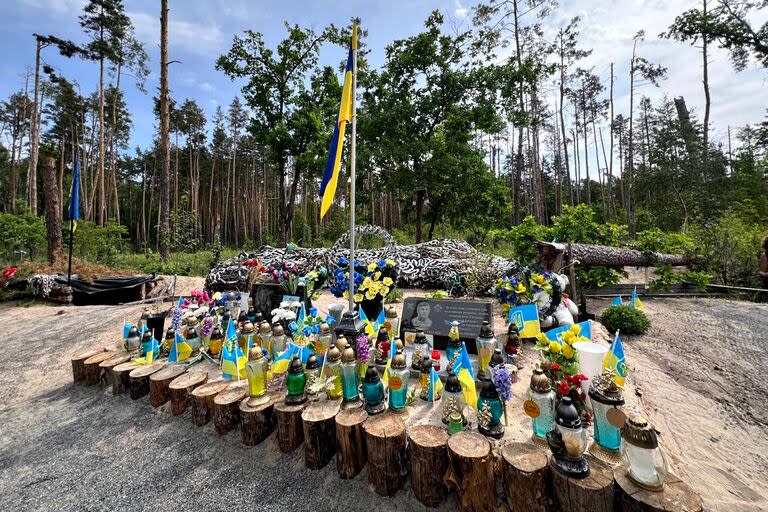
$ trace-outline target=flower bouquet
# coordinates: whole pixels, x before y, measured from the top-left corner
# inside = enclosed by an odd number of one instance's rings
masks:
[[[397,275],[397,267],[394,260],[381,258],[375,262],[364,264],[357,260],[354,261],[353,269],[354,289],[354,302],[360,304],[363,308],[368,318],[376,318],[383,305],[383,300],[396,285]],[[337,297],[349,298],[349,281],[350,277],[349,262],[346,258],[339,258],[338,263],[332,274],[332,282],[329,290]]]
[[[503,316],[506,318],[511,308],[527,304],[536,303],[541,318],[551,315],[557,308],[560,303],[562,294],[559,281],[554,275],[546,271],[540,271],[535,268],[525,266],[512,269],[506,275],[499,278],[494,286],[493,290],[502,307]]]
[[[584,341],[590,341],[585,337],[580,335],[580,327],[575,323],[571,329],[560,333],[559,341],[552,341],[543,333],[538,334],[535,349],[539,351],[542,360],[541,367],[544,372],[549,378],[560,400],[564,396],[570,396],[574,404],[582,417],[589,421],[589,414],[585,407],[586,396],[580,383],[589,379],[579,372],[578,352],[572,345],[577,342]]]
[[[299,279],[298,268],[294,262],[294,264],[290,264],[284,262],[280,265],[268,264],[265,269],[266,274],[272,277],[273,282],[280,284],[286,292],[291,295],[296,295],[296,291],[299,285]]]

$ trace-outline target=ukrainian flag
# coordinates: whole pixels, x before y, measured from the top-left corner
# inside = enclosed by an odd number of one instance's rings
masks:
[[[462,342],[462,350],[460,355],[454,364],[452,370],[457,376],[461,385],[463,398],[465,403],[476,409],[477,407],[477,393],[475,383],[475,378],[471,363],[465,343]]]
[[[348,54],[341,101],[339,112],[330,145],[329,156],[326,164],[320,189],[321,203],[321,218],[326,215],[333,201],[337,186],[345,132],[347,122],[352,121],[352,116],[354,93],[352,89],[353,75],[353,53],[357,48],[357,25],[353,25],[352,43]]]
[[[633,291],[629,305],[631,307],[642,311],[644,307],[642,302],[641,301],[638,296],[635,288]]]
[[[174,340],[168,356],[168,362],[179,363],[189,358],[192,352],[192,349],[180,333],[176,331]]]
[[[443,385],[440,379],[438,374],[434,368],[431,368],[430,372],[429,391],[428,395],[431,402],[435,402],[439,397],[439,395],[443,388]]]
[[[617,331],[616,337],[608,353],[607,352],[602,365],[604,369],[609,368],[614,369],[615,372],[614,381],[618,386],[623,387],[626,379],[627,371],[626,361],[622,343]]]
[[[388,385],[389,373],[394,355],[395,355],[395,349],[394,345],[391,345],[387,362],[381,378],[385,385]]]
[[[160,349],[158,341],[153,337],[150,342],[147,343],[147,346],[143,347],[144,349],[145,356],[141,358],[137,358],[132,361],[135,364],[151,364],[154,360],[155,355],[159,353]]]
[[[612,302],[611,305],[613,306],[617,305],[622,307],[623,303],[621,296],[617,296]]]
[[[525,304],[527,305],[518,306],[509,310],[509,322],[516,324],[520,338],[533,338],[541,332],[537,306],[534,304]]]
[[[69,218],[71,221],[72,233],[76,230],[79,217],[79,187],[80,189],[79,180],[79,165],[78,158],[75,157],[73,168],[73,173],[72,186],[68,211]]]
[[[246,378],[245,366],[247,361],[247,358],[237,343],[237,335],[234,322],[231,318],[228,325],[226,340],[222,348],[221,357],[221,368],[224,378],[230,380],[235,379]]]

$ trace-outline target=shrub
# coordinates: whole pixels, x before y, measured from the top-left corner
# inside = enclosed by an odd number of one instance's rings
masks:
[[[612,305],[603,314],[601,319],[604,326],[612,333],[618,330],[623,334],[643,334],[649,330],[651,324],[650,321],[644,313],[640,310],[632,307],[620,305]]]
[[[40,253],[44,254],[47,246],[45,227],[41,218],[28,213],[15,215],[2,212],[0,216],[0,249],[3,253],[3,260],[11,262],[18,262],[28,258],[31,262]]]

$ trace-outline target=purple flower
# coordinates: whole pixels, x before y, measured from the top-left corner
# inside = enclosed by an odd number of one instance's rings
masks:
[[[360,335],[356,340],[356,345],[358,360],[362,362],[369,362],[369,348],[370,350],[368,335]]]
[[[177,308],[173,308],[172,313],[171,327],[175,330],[176,330],[180,327],[181,323],[182,313],[181,309]]]
[[[505,366],[500,364],[494,367],[493,368],[492,380],[496,387],[499,395],[504,401],[510,400],[512,396],[512,385],[510,373]]]
[[[205,337],[210,335],[212,331],[213,323],[213,317],[208,316],[204,318],[203,323],[201,330],[201,336]]]

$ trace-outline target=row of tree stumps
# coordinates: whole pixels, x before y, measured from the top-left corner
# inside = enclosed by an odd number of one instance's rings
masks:
[[[123,355],[98,349],[81,353],[71,358],[74,382],[111,387],[114,395],[128,393],[134,401],[148,395],[151,406],[158,407],[169,402],[172,415],[180,415],[189,410],[194,425],[202,426],[212,422],[217,432],[222,435],[239,428],[245,445],[256,446],[275,433],[280,452],[289,454],[303,445],[306,468],[321,469],[335,458],[339,477],[347,479],[355,478],[368,465],[367,477],[375,492],[382,496],[393,496],[409,482],[414,496],[426,507],[437,507],[452,490],[462,511],[487,511],[507,507],[514,511],[561,511],[694,512],[703,510],[701,500],[685,483],[671,476],[663,492],[648,492],[634,485],[620,468],[616,470],[594,458],[590,458],[591,474],[584,480],[571,479],[550,468],[548,452],[544,447],[529,443],[509,443],[496,446],[479,433],[465,431],[449,436],[445,428],[429,424],[406,426],[403,415],[388,412],[370,417],[362,408],[342,409],[340,401],[325,400],[298,405],[284,404],[284,393],[273,390],[257,402],[247,396],[246,383],[209,379],[208,372],[162,362],[141,366],[132,365]]]

